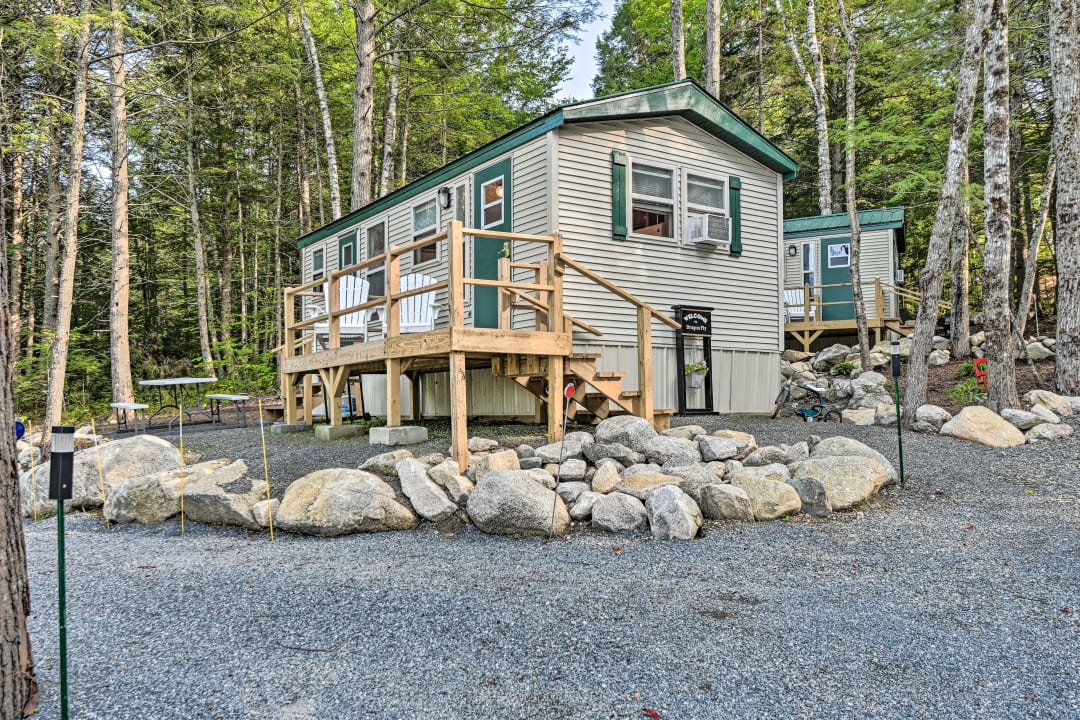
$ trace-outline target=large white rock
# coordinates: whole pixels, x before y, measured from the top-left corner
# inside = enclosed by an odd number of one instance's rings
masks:
[[[660,487],[666,485],[680,485],[683,481],[681,477],[662,473],[640,472],[636,473],[624,473],[615,489],[619,493],[627,494],[642,500],[647,499],[650,494]]]
[[[890,402],[892,398],[884,376],[874,371],[865,371],[851,381],[852,391],[852,396],[848,404],[849,408],[875,408],[880,404]]]
[[[458,509],[456,504],[448,498],[443,489],[428,476],[428,466],[413,458],[407,458],[396,463],[395,469],[400,481],[402,492],[409,500],[415,512],[425,519],[435,522],[440,522],[453,516]],[[512,451],[506,451],[513,455],[516,463],[516,454]]]
[[[836,456],[843,457],[866,457],[874,460],[886,468],[887,482],[892,484],[898,480],[898,475],[893,465],[886,457],[876,450],[854,439],[840,436],[821,439],[814,447],[810,454],[811,459]]]
[[[248,480],[249,488],[245,493],[228,492],[224,487],[242,478],[246,473],[248,468],[244,460],[238,460],[224,468],[211,479],[184,487],[184,516],[190,521],[214,525],[236,525],[253,531],[260,527],[253,514],[253,506],[261,498],[258,486],[263,483],[254,479]]]
[[[734,458],[740,453],[740,443],[733,439],[705,435],[701,435],[696,438],[697,446],[702,458],[705,462],[720,461]]]
[[[645,462],[646,458],[644,453],[633,450],[627,446],[615,443],[603,443],[595,442],[584,446],[583,452],[587,460],[598,466],[601,460],[611,458],[624,466],[628,466]]]
[[[754,520],[753,507],[745,490],[730,484],[710,484],[701,488],[700,493],[699,505],[704,517],[717,520],[726,519],[750,521]]]
[[[1028,441],[1055,440],[1073,435],[1074,431],[1072,426],[1064,423],[1055,424],[1049,423],[1043,423],[1035,426],[1026,432],[1025,435]]]
[[[104,502],[98,471],[97,453],[99,454],[106,498],[112,487],[131,479],[154,475],[181,467],[178,449],[167,441],[155,436],[145,434],[122,440],[104,443],[96,450],[92,448],[76,452],[73,457],[73,474],[72,497],[65,505],[70,509],[85,509],[101,507]],[[47,462],[37,466],[32,473],[24,473],[20,478],[20,493],[23,516],[32,517],[36,511],[39,517],[55,513],[56,502],[48,499],[51,464]]]
[[[836,456],[824,456],[797,464],[793,471],[793,479],[798,480],[811,479],[817,480],[824,488],[829,504],[833,510],[847,509],[864,501],[877,492],[888,480],[888,469],[874,458],[855,456],[846,457]]]
[[[477,453],[490,451],[499,447],[499,443],[497,440],[475,436],[468,439],[467,444],[467,448],[470,453]]]
[[[642,501],[635,497],[619,492],[615,492],[596,499],[592,508],[591,521],[593,527],[610,532],[629,532],[643,530],[648,526],[648,517],[646,509]]]
[[[738,446],[738,451],[733,459],[740,460],[745,457],[758,448],[757,442],[754,436],[748,433],[734,430],[722,429],[713,432],[711,436],[735,441]]]
[[[1058,415],[1043,405],[1036,404],[1032,406],[1031,413],[1036,416],[1039,422],[1042,423],[1059,424],[1061,420]]]
[[[660,465],[683,466],[699,462],[702,458],[695,443],[690,439],[657,435],[646,443],[643,451],[650,462]]]
[[[689,440],[694,440],[697,436],[706,434],[706,430],[702,427],[698,425],[687,425],[670,428],[660,433],[662,436],[681,438]]]
[[[875,424],[877,415],[875,407],[861,407],[853,409],[846,408],[841,411],[842,423],[860,426],[871,426]]]
[[[782,482],[786,481],[790,476],[789,470],[787,465],[779,463],[773,463],[768,465],[752,467],[745,467],[737,470],[727,475],[727,480],[733,484],[738,484],[735,480],[750,477],[768,479],[773,481]]]
[[[1040,361],[1055,356],[1055,353],[1040,342],[1034,342],[1026,344],[1026,351],[1029,358],[1034,361]]]
[[[812,363],[814,369],[820,372],[830,370],[832,366],[844,360],[851,351],[849,346],[837,343],[819,352]]]
[[[797,491],[785,482],[770,479],[739,471],[731,475],[731,484],[745,491],[750,501],[755,519],[761,521],[771,520],[798,513],[801,508],[801,501]]]
[[[236,474],[230,475],[230,460],[220,459],[200,463],[176,470],[145,476],[131,478],[120,483],[109,490],[103,513],[112,521],[120,523],[133,522],[144,524],[158,524],[178,514],[180,510],[180,489],[182,476],[185,490],[206,481],[224,471],[224,485],[236,479]]]
[[[604,444],[617,444],[626,446],[638,452],[644,452],[644,445],[652,438],[658,434],[649,420],[631,415],[625,415],[605,419],[598,424],[595,429],[595,441]]]
[[[949,421],[944,424],[940,430],[941,434],[959,438],[996,448],[1006,448],[1022,445],[1026,440],[1022,432],[1009,422],[986,407],[980,406],[966,406]]]
[[[252,510],[254,518],[259,527],[266,528],[270,527],[272,520],[276,520],[279,506],[281,501],[275,497],[269,500],[264,499],[252,505]]]
[[[1041,423],[1039,416],[1032,412],[1020,409],[1012,408],[1003,408],[1000,412],[1000,416],[1021,430],[1027,430],[1032,428]]]
[[[1046,390],[1035,389],[1030,391],[1024,395],[1024,400],[1029,406],[1041,405],[1050,410],[1060,417],[1070,416],[1073,412],[1072,405],[1068,398]]]
[[[932,404],[925,404],[916,409],[916,420],[912,427],[917,431],[926,432],[938,432],[943,424],[952,418],[952,415],[942,407]]]
[[[470,520],[483,532],[494,534],[515,534],[562,535],[568,530],[570,519],[565,502],[553,492],[527,476],[528,471],[497,471],[479,478],[467,501],[466,507]]]
[[[948,364],[951,358],[950,351],[943,349],[934,349],[929,353],[927,361],[928,367],[939,367]]]
[[[515,450],[507,449],[505,450],[493,451],[482,458],[476,472],[478,476],[492,471],[505,470],[521,470],[518,453]]]
[[[575,521],[581,521],[589,519],[596,501],[603,495],[592,491],[585,491],[578,496],[569,510],[570,517]]]
[[[651,494],[646,502],[646,508],[653,537],[660,540],[690,540],[695,537],[703,522],[702,514],[697,503],[677,486],[669,485],[659,488]]]
[[[402,460],[415,457],[412,452],[406,449],[400,449],[380,454],[367,459],[360,467],[359,469],[385,477],[397,477],[396,464]]]
[[[378,476],[361,470],[331,468],[314,472],[297,479],[287,488],[275,519],[276,526],[280,529],[322,536],[335,536],[353,533],[409,529],[415,526],[417,521],[411,510],[398,502],[393,488]]]
[[[745,467],[753,467],[769,465],[774,463],[789,464],[803,460],[808,459],[808,446],[805,441],[791,445],[782,444],[778,446],[764,446],[747,456],[743,461]]]
[[[616,464],[611,462],[600,463],[597,467],[591,482],[592,490],[603,495],[614,490],[621,480]]]
[[[584,448],[594,442],[593,436],[586,432],[578,432],[566,433],[563,441],[542,446],[536,449],[536,455],[545,463],[559,463],[569,459],[582,459],[584,455]]]

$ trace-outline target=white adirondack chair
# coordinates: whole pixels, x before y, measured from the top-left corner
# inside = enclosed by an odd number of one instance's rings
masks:
[[[798,288],[796,289],[784,289],[784,295],[786,322],[792,322],[797,321],[801,322],[805,320],[814,321],[816,313],[815,299],[811,297],[809,305],[809,318],[804,318],[806,307],[804,300],[804,288]]]
[[[408,297],[399,302],[400,314],[399,333],[404,334],[422,332],[434,330],[438,310],[436,304],[436,291],[432,291]],[[417,273],[413,273],[400,277],[400,292],[422,288],[436,283],[436,279]]]
[[[366,303],[368,300],[369,284],[366,280],[349,275],[339,277],[339,310]],[[368,309],[349,312],[339,317],[339,334],[341,339],[366,339],[367,331]],[[313,326],[315,337],[325,348],[329,340],[329,322],[319,322]],[[325,306],[329,309],[329,292],[330,282],[323,283]],[[313,316],[325,313],[314,308]]]

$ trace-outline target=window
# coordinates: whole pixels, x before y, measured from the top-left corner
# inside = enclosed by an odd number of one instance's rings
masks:
[[[828,246],[828,268],[845,268],[850,266],[850,245],[847,243],[839,243]]]
[[[379,256],[385,252],[386,246],[386,226],[385,221],[366,228],[366,250],[368,259]],[[372,266],[368,268],[366,277],[369,283],[369,294],[375,296],[385,295],[385,270],[383,266]]]
[[[412,224],[414,241],[433,235],[437,232],[437,201],[433,199],[413,208],[413,220]],[[413,254],[413,265],[437,259],[437,246],[434,242],[416,249]]]
[[[481,188],[482,214],[482,224],[484,229],[495,227],[502,224],[504,220],[504,178],[501,176],[484,183]]]
[[[339,247],[338,270],[343,269],[356,263],[357,259],[356,234],[352,234],[339,238]]]
[[[631,232],[634,234],[668,238],[674,238],[674,193],[673,170],[640,164],[633,164],[632,169],[632,193]]]
[[[465,223],[466,219],[466,198],[467,200],[466,186],[463,184],[457,186],[454,190],[454,212],[453,219]]]
[[[724,181],[693,174],[686,174],[686,197],[687,210],[686,239],[694,242],[703,240],[723,244],[730,241],[726,217],[724,199],[725,185]]]
[[[804,286],[810,286],[810,295],[814,297],[815,287],[815,263],[814,259],[815,249],[815,244],[812,242],[804,242],[802,245],[802,274]]]
[[[312,258],[312,281],[320,279],[324,276],[324,250],[320,248],[313,251]]]

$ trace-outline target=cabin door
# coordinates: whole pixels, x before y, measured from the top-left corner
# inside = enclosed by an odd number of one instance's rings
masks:
[[[821,270],[820,275],[822,288],[821,293],[823,320],[849,320],[854,318],[854,312],[850,273],[850,237],[833,237],[821,239]],[[841,284],[841,287],[828,287]]]
[[[512,160],[508,158],[476,173],[473,178],[474,200],[474,228],[510,232],[512,228],[511,205],[511,176]],[[499,259],[504,255],[504,241],[478,236],[474,238],[474,263],[473,274],[475,278],[497,280]],[[498,288],[474,286],[474,328],[497,328],[499,324]]]

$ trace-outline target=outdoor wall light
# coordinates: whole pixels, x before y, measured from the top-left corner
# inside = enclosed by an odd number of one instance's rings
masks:
[[[437,192],[439,204],[442,209],[447,209],[451,207],[452,201],[452,197],[451,188],[448,186],[441,186]]]
[[[787,247],[787,252],[788,256],[792,257],[796,256],[798,251],[796,245],[792,244]]]

